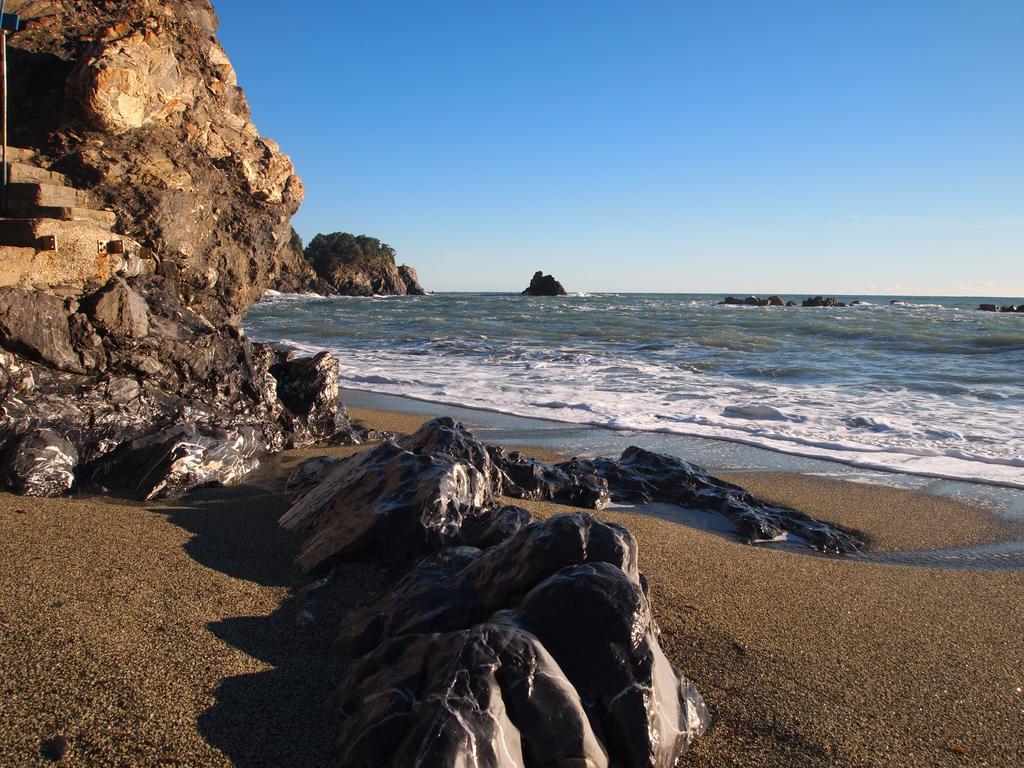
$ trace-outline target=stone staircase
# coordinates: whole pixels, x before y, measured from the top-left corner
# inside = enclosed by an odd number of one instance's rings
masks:
[[[116,213],[98,208],[88,192],[74,188],[63,174],[40,166],[32,149],[8,147],[9,184],[6,210],[0,211],[0,285],[45,290],[60,288],[60,293],[73,293],[90,283],[104,283],[116,274],[137,275],[153,264],[139,244],[114,232]]]

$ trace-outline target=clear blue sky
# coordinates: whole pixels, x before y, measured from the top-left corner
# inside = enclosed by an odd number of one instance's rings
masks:
[[[294,222],[303,237],[340,230],[373,235],[393,245],[430,290],[520,290],[536,268],[552,272],[571,290],[944,294],[1024,296],[1024,0],[736,2],[585,2],[517,0],[513,2],[280,2],[213,0],[221,21],[220,36],[250,100],[255,124],[290,153],[306,186],[306,199]]]

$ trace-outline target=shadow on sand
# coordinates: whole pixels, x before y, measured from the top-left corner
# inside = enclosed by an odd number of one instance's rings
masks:
[[[266,586],[291,588],[291,592],[275,612],[267,616],[238,616],[207,624],[208,630],[223,641],[272,667],[266,671],[223,679],[216,690],[216,704],[197,716],[197,727],[205,739],[239,766],[331,766],[331,750],[334,729],[324,702],[344,673],[345,661],[331,649],[343,614],[364,602],[385,586],[388,580],[381,570],[369,564],[350,563],[340,566],[328,595],[316,605],[313,624],[296,621],[306,602],[294,593],[309,580],[293,562],[304,536],[281,529],[276,522],[289,505],[285,498],[274,490],[277,478],[271,476],[256,484],[198,490],[179,500],[176,506],[154,507],[153,511],[166,515],[169,521],[194,534],[184,549],[196,562],[234,577]]]

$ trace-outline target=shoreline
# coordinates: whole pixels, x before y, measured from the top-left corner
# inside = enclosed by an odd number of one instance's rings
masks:
[[[766,472],[780,472],[899,488],[942,498],[956,498],[973,507],[981,507],[1011,522],[1024,525],[1024,492],[1015,486],[972,480],[964,480],[865,467],[830,458],[802,456],[729,439],[621,429],[506,413],[499,410],[452,404],[408,396],[344,387],[339,390],[342,402],[351,413],[400,414],[426,419],[435,415],[450,415],[471,425],[485,435],[492,431],[498,440],[533,449],[543,447],[563,456],[618,455],[624,447],[631,444],[675,455],[723,475],[744,475]],[[515,438],[515,431],[520,431],[525,437]]]
[[[0,715],[0,763],[44,766],[39,743],[57,732],[68,737],[73,763],[246,765],[269,760],[280,766],[329,766],[333,731],[322,701],[347,667],[332,648],[341,617],[390,585],[398,575],[373,563],[347,562],[314,624],[300,622],[303,579],[292,561],[303,537],[279,529],[277,518],[289,507],[281,489],[288,470],[309,455],[352,455],[362,445],[295,450],[272,456],[240,485],[198,490],[181,499],[145,504],[108,498],[32,499],[0,493],[0,606],[6,630],[0,637],[6,673]],[[711,709],[712,725],[683,761],[694,766],[766,766],[1014,764],[1024,758],[1019,659],[1024,656],[1024,572],[934,569],[816,556],[758,546],[651,516],[610,509],[591,514],[626,526],[637,537],[665,653],[698,687]],[[821,517],[837,500],[819,495],[819,478],[755,473],[754,481],[777,480],[779,494],[804,495]],[[350,415],[377,429],[408,432],[428,416],[354,408]],[[843,516],[883,540],[881,497],[868,494]],[[933,498],[882,487],[876,493],[918,496],[923,502],[906,512],[926,524]],[[542,518],[573,509],[555,504],[508,499]],[[540,459],[562,458],[548,447],[519,446]],[[984,537],[983,526],[968,533]]]
[[[602,430],[623,434],[659,435],[668,439],[676,438],[682,441],[691,441],[726,444],[754,452],[764,452],[809,464],[822,462],[864,472],[993,488],[998,492],[1015,492],[1024,491],[1024,479],[1018,482],[981,478],[965,478],[919,470],[914,471],[877,464],[832,456],[784,449],[752,440],[725,435],[706,435],[695,432],[633,429],[594,422],[561,420],[551,417],[519,414],[483,406],[433,400],[412,395],[390,393],[347,386],[342,386],[340,390],[343,402],[348,406],[344,396],[354,393],[372,399],[406,401],[436,408],[456,409],[463,411],[490,414],[501,417],[551,423],[582,430]],[[404,411],[400,404],[395,410]]]

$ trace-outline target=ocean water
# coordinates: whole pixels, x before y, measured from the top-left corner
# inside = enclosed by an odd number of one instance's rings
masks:
[[[422,297],[365,298],[282,295],[271,292],[251,309],[244,326],[251,339],[283,343],[304,352],[331,351],[341,360],[342,386],[559,421],[735,441],[790,454],[833,460],[857,466],[1024,488],[1024,315],[977,312],[979,302],[1024,303],[1024,299],[916,298],[890,303],[895,297],[838,297],[866,302],[849,308],[766,308],[718,306],[721,295],[601,294],[538,298],[501,294],[435,294]]]

